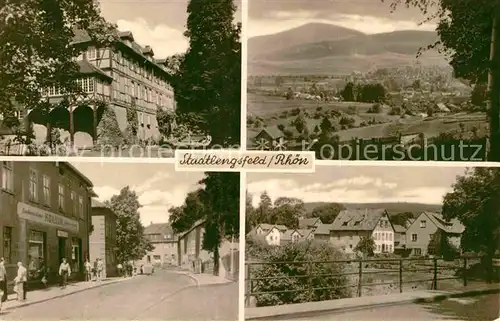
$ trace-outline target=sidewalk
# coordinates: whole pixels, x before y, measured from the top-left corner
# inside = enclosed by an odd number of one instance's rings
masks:
[[[3,303],[2,307],[2,311],[13,309],[47,301],[80,292],[90,289],[112,284],[129,280],[134,277],[121,278],[115,277],[117,278],[109,278],[99,282],[81,282],[69,283],[67,287],[64,290],[57,286],[53,286],[46,289],[28,291],[27,296],[27,300],[23,302],[17,300],[17,294],[10,294],[6,302]]]
[[[177,270],[173,270],[168,272],[174,272],[175,273],[188,276],[189,277],[195,281],[197,286],[215,285],[218,284],[226,284],[234,282],[222,276],[215,276],[211,274],[202,273],[198,274],[193,273],[189,271]]]
[[[437,291],[427,290],[377,296],[371,296],[341,299],[325,301],[284,305],[268,307],[245,308],[245,320],[269,320],[305,318],[325,312],[337,313],[354,310],[402,304],[433,302],[439,301],[453,297],[464,297],[475,296],[485,294],[500,293],[500,284],[488,284],[478,287],[471,287],[466,289],[445,291]]]

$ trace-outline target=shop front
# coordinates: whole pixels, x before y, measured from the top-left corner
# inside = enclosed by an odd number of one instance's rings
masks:
[[[80,280],[83,276],[83,254],[86,250],[85,244],[87,241],[85,229],[81,231],[79,222],[75,220],[26,203],[19,202],[17,208],[20,232],[19,237],[18,256],[19,260],[25,262],[28,270],[28,274],[30,282],[39,282],[46,275],[49,281],[56,282],[58,278],[58,268],[63,258],[67,259],[71,266],[72,272],[71,278]]]

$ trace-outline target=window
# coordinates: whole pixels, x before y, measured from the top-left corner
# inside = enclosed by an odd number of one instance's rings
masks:
[[[382,233],[382,241],[385,241],[386,237],[385,239],[385,233]]]
[[[78,216],[83,219],[84,217],[84,211],[83,198],[82,196],[78,196]]]
[[[411,238],[413,242],[416,242],[417,240],[417,234],[412,234]]]
[[[426,228],[426,222],[427,221],[424,220],[420,221],[420,228]]]
[[[387,234],[389,235],[389,241],[393,241],[393,234],[391,233]]]
[[[415,248],[414,250],[414,254],[417,256],[421,256],[422,254],[422,252],[420,248]]]
[[[94,59],[96,59],[97,55],[97,50],[94,48],[89,48],[87,52],[87,57],[89,60]]]
[[[50,206],[50,177],[46,176],[48,175],[43,175],[42,179],[43,189],[43,204],[47,206]]]
[[[2,183],[1,188],[7,191],[12,192],[13,190],[13,162],[7,161],[3,161],[2,164]]]
[[[65,189],[63,184],[59,184],[58,189],[58,206],[60,211],[64,211],[64,207],[65,193]]]
[[[77,216],[78,214],[78,210],[79,206],[77,202],[78,202],[78,198],[76,192],[72,191],[71,194],[72,213],[73,216]]]
[[[38,174],[36,170],[32,169],[30,169],[29,174],[29,200],[33,202],[37,202],[38,200]]]
[[[10,227],[4,226],[3,231],[3,240],[4,244],[3,245],[3,256],[6,261],[7,264],[12,263],[12,227]]]
[[[389,244],[389,252],[392,253],[393,252],[393,248],[392,244]]]
[[[375,247],[377,248],[377,252],[380,252],[381,250],[381,245],[379,244]]]
[[[94,79],[92,78],[82,78],[84,79],[79,79],[77,80],[77,84],[82,88],[83,92],[88,93],[93,93],[95,90],[95,86]]]
[[[28,273],[30,279],[40,279],[44,276],[40,271],[45,265],[45,260],[46,236],[45,234],[46,233],[34,230],[30,230],[28,242],[29,253],[28,254]]]

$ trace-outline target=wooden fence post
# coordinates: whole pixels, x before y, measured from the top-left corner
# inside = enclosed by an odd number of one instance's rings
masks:
[[[399,290],[401,294],[403,291],[403,261],[401,258],[399,261]]]
[[[463,259],[463,283],[464,287],[467,286],[467,259],[465,256]]]
[[[433,280],[433,290],[437,290],[437,271],[438,273],[437,268],[437,258],[435,258],[433,259],[434,263],[434,268],[433,275],[434,273]]]
[[[362,258],[359,262],[358,280],[358,297],[361,297],[362,295],[362,281],[363,265],[363,261]]]

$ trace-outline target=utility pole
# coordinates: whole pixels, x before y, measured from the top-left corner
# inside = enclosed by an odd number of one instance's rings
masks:
[[[491,64],[488,76],[488,85],[487,89],[489,94],[487,109],[490,117],[490,149],[488,152],[488,161],[500,161],[500,38],[499,40],[500,34],[498,27],[500,20],[500,1],[497,0],[494,10],[493,23],[490,50],[490,64]]]

